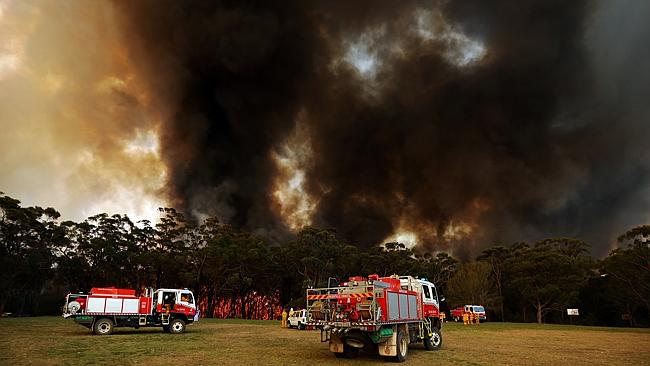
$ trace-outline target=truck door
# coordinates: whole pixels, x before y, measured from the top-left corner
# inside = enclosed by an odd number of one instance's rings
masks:
[[[438,312],[437,305],[435,298],[435,293],[433,289],[429,283],[422,283],[423,304],[424,316],[427,317],[434,317],[438,316]]]

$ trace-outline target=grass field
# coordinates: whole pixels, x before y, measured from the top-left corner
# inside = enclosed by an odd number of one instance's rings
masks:
[[[319,343],[319,331],[302,331],[279,328],[278,322],[228,320],[203,320],[188,327],[186,334],[174,335],[163,333],[161,329],[144,329],[118,328],[112,336],[96,336],[72,321],[54,317],[0,319],[0,365],[68,365],[91,364],[125,365],[381,365],[387,362],[373,354],[361,353],[359,358],[351,360],[337,359],[329,352],[326,343]],[[465,327],[461,324],[447,323],[443,329],[443,348],[433,352],[425,351],[421,345],[412,345],[405,365],[637,365],[650,365],[650,329],[604,328],[552,325],[484,323],[479,326]]]

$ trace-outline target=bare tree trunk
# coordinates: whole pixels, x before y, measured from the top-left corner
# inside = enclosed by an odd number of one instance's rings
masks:
[[[635,324],[634,317],[632,313],[631,308],[628,302],[626,305],[626,310],[629,317],[629,323],[630,327],[635,327]]]
[[[161,288],[162,286],[161,284],[162,270],[160,266],[158,266],[156,273],[156,288]]]
[[[31,315],[35,316],[39,314],[39,310],[41,297],[41,293],[45,290],[42,287],[41,291],[37,292],[35,291],[33,295],[32,307],[32,311],[33,311]]]
[[[209,293],[207,300],[207,304],[206,315],[204,316],[212,318],[214,317],[214,310],[215,306],[214,301],[214,295],[211,293]]]
[[[499,295],[500,303],[500,308],[501,322],[505,322],[504,311],[503,297],[502,290],[502,278],[500,267],[498,270],[494,270],[495,277]],[[495,264],[493,262],[493,268],[495,268]]]
[[[24,314],[25,300],[25,296],[22,294],[21,293],[20,300],[20,305],[18,309],[19,309],[18,314],[21,315],[26,315]]]
[[[0,314],[3,314],[4,312],[6,301],[6,299],[2,298],[4,299],[0,300]]]
[[[542,324],[543,323],[542,310],[542,305],[538,299],[536,306],[537,314],[537,322],[538,324]]]
[[[500,305],[501,321],[504,322],[505,322],[504,311],[503,297],[500,292]]]

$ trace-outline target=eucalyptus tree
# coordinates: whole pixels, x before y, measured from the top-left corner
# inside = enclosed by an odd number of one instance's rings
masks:
[[[592,262],[590,256],[578,254],[582,251],[566,250],[567,238],[553,238],[541,241],[530,247],[523,245],[517,245],[509,258],[505,262],[508,284],[518,296],[522,303],[534,307],[537,323],[543,323],[545,315],[553,311],[562,311],[568,306],[576,303],[579,291],[586,283],[592,272]],[[586,244],[580,243],[577,248],[586,247]]]
[[[10,301],[14,302],[14,307],[18,313],[28,313],[32,314],[38,312],[39,299],[46,282],[54,276],[55,258],[53,248],[60,245],[65,239],[63,233],[56,222],[60,215],[57,211],[51,208],[31,207],[21,207],[20,201],[7,196],[0,192],[0,313],[4,312],[6,307]]]

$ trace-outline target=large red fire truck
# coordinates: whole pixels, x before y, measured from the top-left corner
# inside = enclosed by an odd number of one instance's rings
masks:
[[[321,329],[321,342],[329,342],[329,348],[337,357],[350,358],[355,357],[361,348],[376,351],[382,356],[389,357],[399,362],[406,360],[409,344],[423,342],[426,350],[438,350],[442,345],[441,322],[439,318],[439,300],[435,285],[429,281],[408,276],[398,276],[380,277],[376,274],[365,277],[350,277],[348,281],[341,284],[337,287],[308,289],[306,294],[309,317],[308,325]]]
[[[107,335],[112,333],[115,327],[162,327],[165,332],[179,334],[184,332],[187,325],[198,320],[199,314],[193,293],[187,289],[145,289],[141,295],[136,297],[136,290],[111,288],[92,288],[88,294],[67,294],[63,312],[63,318],[73,318],[75,322],[93,330],[96,335]]]

